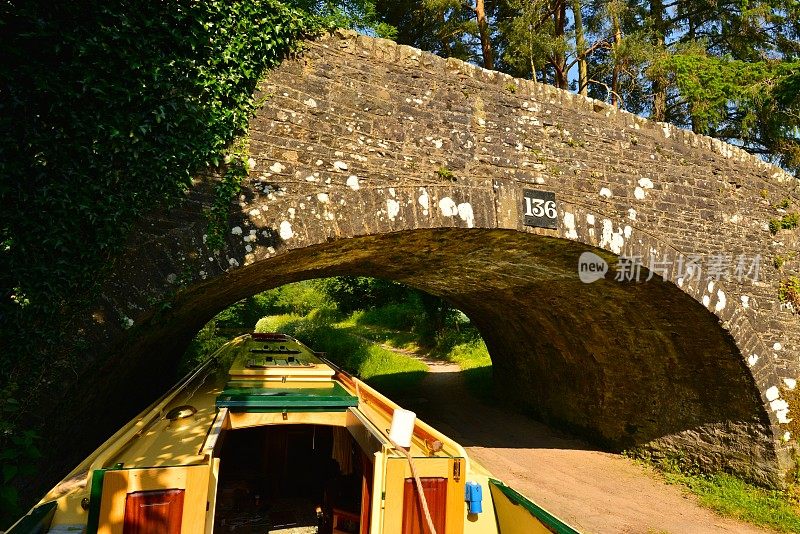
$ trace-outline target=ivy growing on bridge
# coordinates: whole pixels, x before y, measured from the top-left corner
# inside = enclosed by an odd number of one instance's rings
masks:
[[[0,8],[0,161],[0,290],[0,449],[11,451],[15,445],[7,438],[17,433],[16,414],[26,411],[25,399],[35,398],[38,389],[63,372],[72,374],[79,351],[63,346],[54,333],[64,330],[97,285],[138,219],[157,205],[176,206],[181,202],[194,174],[205,166],[221,164],[223,149],[245,129],[253,107],[252,92],[261,74],[294,49],[297,38],[321,28],[319,20],[275,0],[205,0],[201,2],[102,0],[80,0],[68,3],[9,1]],[[0,527],[3,512],[12,513],[15,494],[0,495]],[[9,487],[18,471],[4,473],[3,487]]]

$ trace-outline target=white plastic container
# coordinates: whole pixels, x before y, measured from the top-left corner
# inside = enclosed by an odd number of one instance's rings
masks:
[[[411,445],[411,440],[415,424],[416,414],[408,410],[398,408],[394,410],[392,420],[389,436],[393,442],[402,447],[408,449]]]

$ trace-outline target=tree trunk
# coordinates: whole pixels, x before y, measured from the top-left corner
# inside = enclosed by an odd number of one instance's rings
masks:
[[[611,89],[611,104],[619,107],[618,95],[619,91],[619,77],[621,70],[621,66],[619,60],[615,55],[621,44],[622,36],[619,13],[615,9],[611,14],[613,30],[614,32],[614,44],[613,48],[615,53]]]
[[[662,73],[657,73],[652,79],[651,88],[653,95],[653,104],[651,118],[656,121],[664,122],[666,118],[667,94],[667,81]],[[664,8],[661,0],[652,0],[650,4],[650,12],[653,23],[653,28],[654,32],[653,43],[657,53],[664,50],[665,36],[666,31],[664,19]]]
[[[584,96],[588,96],[588,84],[587,61],[585,56],[586,52],[586,44],[582,22],[581,4],[579,0],[572,0],[572,8],[575,26],[576,54],[578,62],[579,77],[578,80],[578,93]]]
[[[474,9],[476,15],[480,37],[483,59],[483,66],[488,69],[494,69],[494,64],[493,53],[491,43],[491,37],[485,11],[484,0],[476,0],[476,5]]]
[[[553,57],[554,75],[556,87],[563,89],[568,89],[568,82],[566,68],[566,61],[563,52],[556,52]],[[566,22],[566,0],[555,0],[553,14],[554,12],[554,22],[555,30],[554,37],[557,39],[563,38],[565,32]]]

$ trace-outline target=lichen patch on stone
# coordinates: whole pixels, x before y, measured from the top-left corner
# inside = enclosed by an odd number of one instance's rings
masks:
[[[429,196],[425,188],[420,188],[421,192],[420,196],[418,198],[418,202],[423,210],[423,215],[428,215],[429,211]]]
[[[607,249],[616,254],[620,254],[624,245],[623,230],[614,231],[613,222],[608,219],[604,219],[603,222],[602,233],[600,241],[600,246]]]
[[[458,211],[457,204],[449,197],[443,197],[439,202],[439,207],[441,211],[442,215],[450,217],[458,215]]]
[[[578,237],[576,226],[576,222],[574,213],[569,212],[564,212],[563,219],[565,231],[565,237],[568,239],[577,239]]]
[[[719,313],[726,308],[727,300],[726,295],[721,289],[717,291],[717,303],[715,306],[715,312]]]
[[[462,203],[457,205],[457,212],[459,216],[462,220],[466,222],[468,228],[474,228],[474,216],[472,207],[470,203]]]
[[[359,178],[355,175],[350,175],[347,180],[346,183],[347,186],[354,191],[356,191],[360,189]]]
[[[648,177],[644,177],[640,179],[639,179],[638,183],[641,188],[646,189],[653,189],[654,185],[651,179],[647,178]]]
[[[390,220],[394,221],[398,215],[400,211],[400,203],[396,200],[392,198],[388,198],[386,202],[387,206],[387,215]]]
[[[294,234],[291,223],[285,220],[280,223],[279,230],[279,234],[282,240],[286,241],[292,238]]]

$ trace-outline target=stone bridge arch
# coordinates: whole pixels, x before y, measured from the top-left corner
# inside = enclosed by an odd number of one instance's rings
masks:
[[[660,454],[680,454],[709,468],[724,468],[765,484],[780,485],[795,467],[792,402],[800,352],[800,320],[777,299],[781,277],[771,259],[797,249],[797,234],[771,235],[768,224],[780,199],[799,202],[794,178],[729,145],[617,110],[600,102],[377,39],[342,32],[307,44],[302,54],[270,73],[258,91],[267,101],[252,120],[249,136],[250,173],[230,218],[223,252],[208,249],[206,212],[219,171],[200,176],[182,207],[153,214],[133,239],[78,333],[94,347],[86,359],[87,378],[100,363],[128,388],[109,387],[102,395],[151,395],[164,385],[151,377],[174,362],[190,337],[215,313],[242,298],[268,288],[303,279],[342,274],[362,274],[395,279],[449,299],[476,321],[489,347],[499,381],[508,400],[613,447],[644,446]],[[666,260],[664,275],[642,283],[602,280],[584,285],[577,274],[578,257],[591,250],[613,263],[618,256],[639,257],[644,265]],[[707,266],[712,256],[761,260],[758,281],[748,276],[717,280],[682,275],[677,259],[699,254]],[[522,219],[523,189],[556,193],[557,229],[527,228]],[[77,411],[103,421],[103,411],[87,406]]]

